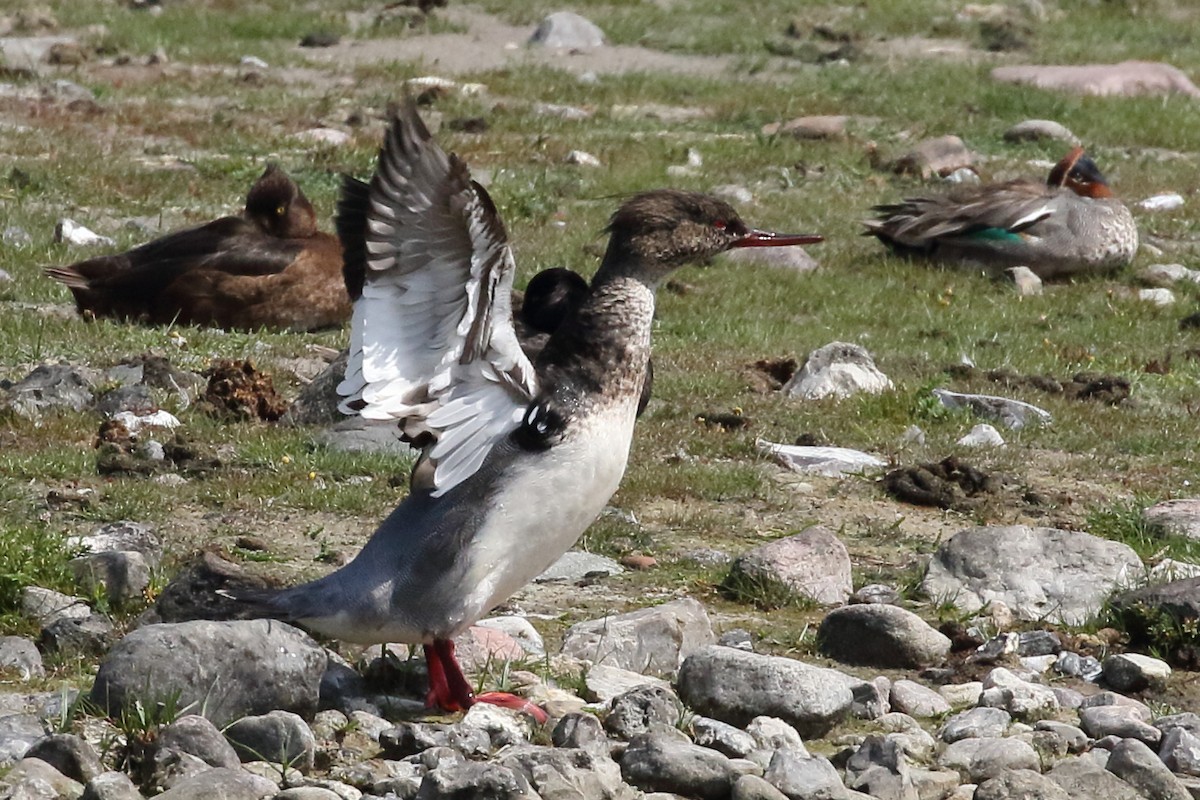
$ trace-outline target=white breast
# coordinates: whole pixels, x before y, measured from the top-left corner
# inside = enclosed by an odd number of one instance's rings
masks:
[[[472,542],[467,585],[474,588],[464,594],[463,605],[455,621],[456,634],[536,577],[570,548],[599,514],[618,487],[626,467],[636,413],[636,398],[587,414],[582,425],[571,425],[568,436],[548,450],[517,461],[503,479],[507,487],[493,498],[488,520]]]

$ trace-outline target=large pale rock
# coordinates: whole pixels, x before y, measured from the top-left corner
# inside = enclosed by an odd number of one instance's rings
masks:
[[[220,727],[243,716],[279,709],[310,717],[316,711],[320,680],[328,659],[323,649],[299,629],[272,619],[230,622],[197,621],[146,626],[133,631],[114,646],[100,666],[90,696],[91,702],[117,717],[126,704],[138,699],[151,704],[175,694],[181,709],[192,705]]]
[[[730,587],[751,589],[765,584],[782,585],[793,593],[827,605],[844,603],[852,590],[851,564],[847,549],[832,532],[822,526],[813,526],[801,532],[754,548],[736,559],[727,580]]]
[[[1151,686],[1164,687],[1171,675],[1171,668],[1165,661],[1145,655],[1133,653],[1121,653],[1107,656],[1102,663],[1104,681],[1109,686],[1119,692],[1136,692]]]
[[[791,800],[818,800],[843,797],[846,791],[836,768],[824,756],[804,756],[789,750],[778,750],[773,755],[764,775],[766,781],[780,790]]]
[[[1032,769],[1012,769],[1003,772],[998,776],[985,780],[978,786],[974,795],[974,800],[1074,800],[1058,783]]]
[[[1032,747],[1021,739],[1011,738],[968,738],[949,744],[938,758],[938,764],[941,768],[956,770],[966,780],[977,783],[999,776],[1008,770],[1021,769],[1037,770],[1041,767],[1039,757]]]
[[[163,727],[159,732],[157,742],[158,747],[172,748],[197,757],[214,767],[238,768],[241,762],[237,753],[217,727],[208,718],[195,714],[188,714]]]
[[[1173,775],[1171,771],[1147,745],[1140,741],[1128,738],[1120,741],[1113,749],[1106,765],[1107,769],[1147,797],[1157,800],[1191,800],[1191,795],[1182,783]]]
[[[849,448],[820,446],[785,445],[758,439],[755,444],[759,450],[773,458],[777,463],[795,472],[837,477],[846,474],[859,474],[886,466],[886,461],[867,453]]]
[[[948,409],[968,409],[977,416],[1000,422],[1011,430],[1018,430],[1030,425],[1049,424],[1052,420],[1051,415],[1045,410],[1026,402],[998,396],[968,393],[961,393],[942,388],[934,388],[931,393]]]
[[[815,667],[793,659],[755,654],[731,648],[715,646],[704,649],[688,657],[681,668],[678,681],[680,697],[688,706],[697,712],[737,726],[744,726],[757,716],[776,716],[792,725],[804,736],[820,736],[847,714],[853,701],[848,679],[836,671]]]
[[[728,758],[713,750],[661,735],[647,734],[632,741],[620,760],[622,775],[627,782],[645,791],[662,791],[702,800],[722,800],[729,797],[736,776]]]
[[[16,763],[0,780],[0,796],[8,800],[59,800],[79,800],[83,790],[83,784],[65,776],[52,766],[37,758],[26,758]]]
[[[898,711],[916,718],[926,718],[938,716],[950,712],[951,708],[947,701],[937,692],[921,684],[908,680],[901,679],[893,682],[890,698],[891,707]]]
[[[1103,800],[1143,800],[1143,796],[1122,780],[1091,759],[1083,757],[1065,759],[1054,765],[1046,775],[1066,791],[1069,798],[1103,798]]]
[[[1023,620],[1048,619],[1070,625],[1083,624],[1098,611],[1111,592],[1141,571],[1141,561],[1131,547],[1077,531],[1017,526],[971,528],[958,533],[940,547],[931,561],[922,588],[933,599],[949,599],[957,608],[973,614],[992,602],[1002,602]]]
[[[575,13],[567,11],[561,11],[550,14],[541,21],[529,41],[530,45],[556,49],[593,49],[603,46],[605,42],[604,35],[600,28],[589,20]]]
[[[1182,71],[1166,63],[1139,61],[1125,61],[1117,64],[1055,65],[1018,65],[995,67],[991,73],[992,78],[1001,82],[1024,83],[1044,89],[1057,89],[1074,93],[1107,96],[1180,93],[1195,98],[1200,98],[1200,91]]]
[[[215,768],[194,774],[176,783],[168,790],[156,796],[160,800],[212,800],[217,797],[223,800],[261,800],[275,795],[279,789],[274,782],[265,778],[240,769]]]
[[[821,399],[829,397],[842,398],[862,392],[876,394],[892,388],[892,382],[877,367],[866,349],[857,344],[841,342],[833,342],[811,352],[805,363],[781,389],[786,395],[807,400]]]
[[[605,753],[581,749],[524,745],[509,750],[499,759],[499,763],[523,775],[544,800],[559,798],[563,800],[633,800],[637,795],[636,790],[624,783],[619,766]]]
[[[1029,119],[1016,124],[1004,132],[1003,137],[1006,141],[1017,142],[1050,140],[1064,142],[1073,146],[1080,144],[1079,138],[1071,131],[1062,124],[1052,120],[1034,119]]]
[[[947,637],[931,627],[917,615],[897,606],[880,604],[858,604],[835,609],[827,614],[818,631],[818,644],[824,654],[843,662],[881,667],[920,668],[941,663],[949,652],[951,643]]]
[[[1169,533],[1194,539],[1200,539],[1200,497],[1165,501],[1146,508],[1143,512],[1143,517],[1147,523]]]
[[[564,654],[576,658],[646,673],[673,676],[688,655],[715,642],[715,636],[703,606],[694,599],[684,598],[657,606],[576,624],[567,631],[562,648]]]
[[[314,735],[302,718],[291,712],[276,710],[266,714],[243,717],[226,727],[224,735],[244,762],[258,760],[286,764],[307,773],[313,767],[316,745]]]

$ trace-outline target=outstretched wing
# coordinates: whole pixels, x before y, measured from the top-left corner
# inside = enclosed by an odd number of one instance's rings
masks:
[[[396,419],[410,440],[428,432],[434,440],[424,453],[433,465],[433,495],[441,495],[474,473],[496,442],[517,427],[537,388],[535,372],[519,345],[512,324],[511,297],[514,263],[501,220],[485,190],[471,179],[465,164],[436,145],[410,102],[398,112],[388,132],[364,205],[360,188],[351,183],[339,208],[338,233],[347,238],[360,231],[364,242],[344,241],[346,254],[365,253],[365,264],[347,262],[347,284],[361,283],[361,295],[354,304],[347,376],[337,389],[345,398],[340,409],[372,419]]]
[[[1051,217],[1059,206],[1056,199],[1061,190],[1027,182],[1013,182],[1003,185],[962,190],[945,195],[908,198],[901,203],[875,206],[879,218],[865,222],[869,233],[910,246],[917,246],[934,240],[955,237],[1014,238],[1034,225]]]

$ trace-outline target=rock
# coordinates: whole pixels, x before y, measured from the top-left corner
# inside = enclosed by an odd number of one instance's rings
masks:
[[[382,757],[390,759],[400,759],[434,749],[451,750],[469,759],[484,759],[492,755],[491,739],[488,733],[480,728],[455,725],[404,722],[380,734],[378,741],[382,749]]]
[[[823,756],[803,756],[788,750],[779,750],[774,753],[763,777],[769,783],[778,789],[791,800],[821,800],[844,797],[845,788],[835,767]]]
[[[804,756],[808,755],[799,732],[792,726],[783,720],[766,716],[761,716],[753,719],[746,727],[746,733],[754,740],[756,749],[768,752],[785,749]]]
[[[758,716],[776,716],[792,725],[804,736],[821,735],[849,712],[853,697],[845,677],[835,671],[819,668],[788,658],[761,655],[728,648],[714,646],[703,649],[686,658],[679,674],[678,689],[682,700],[697,712],[734,725],[745,725]]]
[[[115,246],[115,239],[97,234],[86,227],[68,218],[62,218],[56,224],[54,235],[54,242],[65,243],[78,246]]]
[[[211,800],[218,797],[222,800],[260,800],[265,797],[273,797],[278,791],[276,784],[272,781],[239,769],[216,768],[197,773],[176,783],[168,790],[156,796],[157,800]]]
[[[324,127],[318,127],[304,130],[293,134],[292,138],[307,144],[336,147],[349,144],[352,138],[350,134],[334,128]]]
[[[602,47],[605,43],[604,33],[591,21],[573,12],[563,11],[550,14],[542,20],[528,41],[529,45],[556,49],[577,50],[584,50]]]
[[[999,776],[1008,770],[1039,770],[1040,761],[1036,752],[1029,744],[1017,738],[967,738],[949,744],[938,758],[937,762],[939,767],[958,771],[964,780],[977,783]]]
[[[1138,279],[1159,286],[1168,286],[1183,281],[1188,281],[1194,283],[1200,283],[1200,271],[1189,269],[1181,264],[1153,264],[1145,267],[1138,272]],[[1188,516],[1196,516],[1197,501],[1192,499],[1168,501],[1158,504],[1151,508],[1158,509],[1162,506],[1164,511],[1171,508],[1173,504],[1182,504],[1186,507],[1191,505],[1191,512]],[[1145,509],[1142,517],[1152,524],[1156,521],[1151,518],[1154,513],[1151,509]],[[1196,535],[1200,537],[1200,523],[1196,523],[1197,530]]]
[[[21,606],[23,615],[46,627],[61,619],[81,619],[91,616],[91,609],[76,597],[72,597],[55,591],[34,586],[27,586],[22,591]]]
[[[1177,714],[1162,716],[1154,720],[1154,725],[1166,734],[1175,729],[1182,729],[1200,738],[1200,715],[1193,712],[1184,712]]]
[[[1011,430],[1019,430],[1030,424],[1049,424],[1052,416],[1046,411],[1031,404],[1006,398],[988,395],[959,393],[936,387],[932,392],[947,409],[968,408],[977,416],[1000,421]]]
[[[1027,266],[1017,266],[1006,269],[1005,273],[1012,281],[1019,296],[1039,296],[1043,294],[1043,283],[1041,277]]]
[[[657,606],[576,624],[566,632],[562,649],[563,654],[576,658],[649,673],[674,676],[684,658],[716,641],[704,607],[694,599],[684,598]]]
[[[1024,620],[1046,619],[1071,625],[1081,625],[1096,613],[1112,591],[1141,571],[1141,562],[1135,552],[1125,544],[1102,539],[1082,532],[1019,525],[1002,527],[980,527],[960,531],[938,549],[930,563],[921,588],[932,598],[951,598],[956,607],[971,614],[977,612],[989,603],[1002,602]]]
[[[715,719],[700,716],[693,719],[691,725],[692,734],[696,744],[715,750],[730,758],[745,758],[759,746],[754,737],[744,730]]]
[[[1107,656],[1102,663],[1104,681],[1116,691],[1129,693],[1139,691],[1149,687],[1163,688],[1171,676],[1171,668],[1167,663],[1157,658],[1133,653],[1123,653]]]
[[[1190,498],[1164,501],[1147,508],[1141,514],[1147,524],[1171,534],[1193,539],[1200,539],[1200,499]]]
[[[515,710],[484,703],[477,703],[471,707],[457,725],[458,728],[479,730],[486,735],[493,750],[527,743],[532,735],[532,723],[531,718]]]
[[[243,762],[257,760],[285,764],[305,772],[312,770],[316,745],[314,736],[304,720],[294,713],[276,710],[262,715],[248,716],[234,721],[224,728],[225,736]]]
[[[0,768],[5,768],[19,761],[33,744],[43,737],[45,733],[41,718],[35,714],[17,713],[0,716]]]
[[[456,657],[460,665],[467,671],[480,671],[492,668],[495,665],[516,662],[525,658],[526,654],[516,640],[500,628],[492,627],[472,626],[454,639]]]
[[[116,637],[112,625],[106,618],[99,615],[90,615],[82,618],[61,618],[43,627],[39,644],[44,652],[68,655],[101,655],[111,647]]]
[[[1078,757],[1065,759],[1055,764],[1045,775],[1066,791],[1069,798],[1104,798],[1104,800],[1144,800],[1143,796],[1126,783],[1090,759]]]
[[[604,719],[604,728],[611,735],[619,739],[630,740],[650,732],[655,724],[671,727],[679,725],[683,718],[683,706],[679,699],[669,688],[661,686],[642,686],[629,691],[613,699],[610,712]]]
[[[937,692],[954,708],[959,708],[967,706],[975,706],[978,702],[983,690],[983,683],[976,680],[961,684],[951,684],[939,686]]]
[[[979,707],[957,714],[949,718],[943,726],[939,734],[943,741],[950,743],[968,738],[998,738],[1004,736],[1011,719],[1010,715],[1002,709],[995,708]]]
[[[42,677],[45,673],[40,653],[33,641],[17,636],[1,636],[0,641],[0,671],[13,670],[20,674],[21,680],[26,681],[34,677]]]
[[[1091,681],[1099,677],[1102,672],[1102,668],[1100,662],[1092,656],[1081,657],[1077,654],[1067,651],[1062,651],[1053,667],[1055,671],[1067,676],[1079,677]]]
[[[551,735],[551,740],[554,746],[562,748],[575,748],[590,749],[598,747],[603,747],[607,753],[608,741],[603,729],[602,724],[594,715],[580,712],[574,712],[563,716],[556,725]]]
[[[620,760],[621,774],[627,782],[644,791],[663,791],[706,800],[722,800],[729,796],[735,776],[728,758],[712,750],[661,735],[649,734],[632,740]]]
[[[1018,718],[1040,717],[1058,710],[1058,699],[1051,688],[1023,680],[1006,668],[997,667],[988,674],[983,682],[983,691],[979,700],[981,706],[1001,708]]]
[[[541,747],[527,745],[511,750],[500,758],[501,764],[523,775],[543,800],[633,800],[637,792],[623,782],[620,767],[606,754],[588,750]]]
[[[538,800],[538,795],[530,786],[528,780],[520,772],[498,764],[466,762],[440,766],[425,774],[415,800],[469,800],[473,798],[486,798],[490,800]]]
[[[1089,743],[1089,738],[1079,727],[1055,720],[1040,720],[1034,724],[1035,730],[1051,733],[1061,740],[1066,751],[1072,753],[1081,753],[1086,749]]]
[[[99,757],[92,745],[78,736],[67,734],[51,734],[35,742],[25,754],[24,759],[36,758],[44,761],[64,776],[84,784],[103,772]]]
[[[1179,69],[1164,63],[1140,61],[1125,61],[1117,64],[1000,66],[991,71],[991,78],[1002,82],[1023,83],[1050,90],[1062,90],[1074,93],[1104,96],[1126,96],[1148,94],[1156,95],[1172,93],[1184,94],[1194,98],[1200,97],[1200,90]]]
[[[721,257],[734,264],[802,272],[810,272],[819,268],[820,264],[809,252],[800,247],[762,247],[758,248],[742,248],[729,251]]]
[[[891,681],[883,676],[879,676],[869,682],[851,682],[850,687],[854,699],[851,708],[851,715],[857,719],[864,719],[869,720],[876,719],[891,711],[890,703]]]
[[[1139,627],[1130,628],[1130,632],[1135,641],[1149,639],[1153,641],[1156,634],[1146,629],[1152,622],[1162,617],[1170,618],[1183,625],[1200,618],[1200,577],[1177,579],[1168,583],[1146,586],[1119,594],[1111,601],[1115,611],[1124,613],[1125,617],[1140,620]]]
[[[848,126],[852,118],[846,115],[814,115],[794,118],[785,122],[776,122],[763,125],[762,132],[764,136],[786,135],[802,140],[836,140],[846,138],[848,131]]]
[[[898,742],[879,735],[869,735],[848,759],[846,765],[846,784],[849,788],[863,792],[875,798],[883,798],[887,800],[902,800],[916,795],[911,772],[904,753]]]
[[[1006,130],[1003,136],[1004,140],[1012,142],[1041,141],[1061,141],[1074,146],[1081,144],[1078,137],[1062,124],[1051,120],[1031,119],[1020,122]]]
[[[1044,630],[1022,631],[1018,637],[1018,655],[1022,657],[1042,656],[1057,654],[1062,650],[1062,640],[1055,632]]]
[[[918,718],[926,718],[938,716],[952,711],[949,704],[936,692],[920,684],[907,680],[898,680],[893,683],[890,699],[891,707],[903,713]]]
[[[969,433],[958,439],[956,443],[960,446],[973,448],[990,447],[1001,447],[1005,445],[1005,441],[997,430],[989,424],[983,423],[973,426]]]
[[[10,800],[75,800],[81,796],[83,789],[82,784],[63,775],[47,763],[37,758],[26,758],[17,762],[0,781],[0,796]]]
[[[119,607],[131,600],[141,599],[151,580],[150,567],[141,553],[134,551],[111,551],[84,555],[72,559],[69,563],[77,584],[86,592],[93,595],[103,593],[112,605]]]
[[[110,771],[96,776],[85,785],[80,800],[142,800],[142,795],[129,777],[124,772]]]
[[[1010,769],[997,776],[984,781],[977,787],[973,800],[1073,800],[1073,796],[1067,793],[1059,784],[1037,772],[1035,767],[1028,769]]]
[[[1194,776],[1200,775],[1200,738],[1182,728],[1173,728],[1164,734],[1158,750],[1160,759],[1172,772]]]
[[[859,588],[850,595],[848,602],[852,604],[883,604],[896,605],[900,600],[900,593],[894,588],[884,584],[869,584]]]
[[[599,158],[592,154],[581,150],[570,150],[564,159],[564,163],[580,166],[593,167],[601,167],[602,163]]]
[[[535,579],[535,583],[563,582],[576,583],[587,578],[616,575],[626,571],[615,560],[595,554],[572,550],[567,552]]]
[[[845,474],[858,474],[886,466],[886,462],[879,458],[861,451],[837,447],[786,445],[773,443],[758,438],[755,443],[759,450],[772,457],[778,463],[796,472],[816,474],[831,477],[838,477]]]
[[[584,679],[588,692],[589,698],[596,702],[608,702],[620,695],[639,687],[650,686],[669,690],[670,686],[667,681],[605,664],[595,664],[587,670]]]
[[[811,352],[804,364],[781,389],[788,396],[808,400],[821,399],[830,397],[843,398],[862,392],[877,394],[892,388],[892,382],[878,370],[866,349],[856,344],[841,342],[833,342]]]
[[[80,411],[89,406],[93,399],[92,385],[94,377],[92,371],[65,364],[41,364],[24,378],[9,388],[6,404],[22,417],[36,420],[44,412],[60,409]]]
[[[205,717],[195,714],[188,714],[177,719],[159,730],[157,741],[159,747],[175,749],[199,758],[212,767],[239,768],[241,761],[236,751],[214,724]]]
[[[897,173],[916,175],[925,180],[935,175],[945,176],[961,168],[973,166],[974,156],[959,137],[951,135],[922,140],[913,149],[890,164],[891,170]]]
[[[1151,196],[1140,201],[1136,204],[1141,208],[1148,211],[1166,211],[1175,210],[1182,207],[1185,203],[1183,196],[1174,192],[1169,192]]]
[[[845,603],[852,588],[851,565],[848,551],[832,532],[821,526],[812,526],[799,533],[759,546],[739,556],[734,562],[724,585],[746,600],[752,601],[766,588],[772,586],[784,587],[788,592],[828,605]]]
[[[1136,739],[1125,738],[1113,748],[1106,766],[1107,770],[1123,780],[1145,796],[1157,800],[1190,800],[1191,795],[1170,770],[1147,745]]]
[[[1174,292],[1169,289],[1163,288],[1148,288],[1144,289],[1139,289],[1136,294],[1138,299],[1159,307],[1164,307],[1172,305],[1176,302],[1176,296]]]
[[[273,619],[231,622],[200,621],[151,625],[134,630],[113,648],[101,664],[90,695],[91,701],[114,716],[136,698],[153,703],[170,694],[177,694],[179,707],[203,704],[205,716],[220,726],[249,714],[283,710],[311,716],[316,710],[320,680],[328,657],[304,632]]]
[[[846,606],[830,611],[821,623],[817,636],[818,645],[823,654],[842,662],[880,667],[919,668],[941,663],[950,651],[950,640],[911,612],[894,605],[871,604]]]
[[[750,774],[739,776],[734,783],[731,800],[788,800],[788,797],[763,778]]]
[[[1079,709],[1080,727],[1090,736],[1097,739],[1114,735],[1119,737],[1140,740],[1149,746],[1158,747],[1162,737],[1162,731],[1148,723],[1148,715],[1138,707],[1127,705],[1106,705]]]

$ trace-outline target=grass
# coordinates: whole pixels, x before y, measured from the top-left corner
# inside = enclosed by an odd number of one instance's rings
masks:
[[[1143,235],[1165,251],[1140,255],[1136,267],[1163,260],[1200,268],[1196,131],[1200,106],[1188,98],[1083,98],[994,82],[988,75],[995,64],[1165,58],[1194,76],[1200,71],[1198,16],[1163,0],[1061,0],[1045,22],[1033,21],[1028,50],[956,61],[891,56],[875,47],[894,37],[930,36],[979,43],[980,27],[949,0],[862,4],[680,0],[669,5],[619,0],[574,4],[616,43],[724,60],[718,71],[599,73],[589,82],[558,66],[524,64],[455,76],[487,85],[485,96],[445,95],[429,111],[430,118],[485,117],[486,134],[440,131],[439,140],[483,175],[506,221],[520,267],[518,284],[549,265],[594,272],[604,224],[621,196],[659,185],[705,190],[735,182],[756,196],[741,212],[756,227],[821,231],[828,241],[810,250],[824,268],[806,275],[717,263],[677,273],[687,292],[661,292],[655,332],[656,398],[639,424],[628,472],[614,501],[640,523],[605,516],[586,533],[581,546],[607,555],[654,554],[662,567],[613,580],[631,602],[668,592],[694,592],[723,613],[754,615],[746,624],[774,651],[812,655],[814,610],[787,604],[767,617],[720,595],[721,569],[688,565],[680,554],[703,546],[735,553],[817,522],[835,527],[850,547],[858,578],[891,581],[916,601],[922,560],[943,537],[977,522],[1047,522],[1004,508],[983,519],[894,505],[870,480],[792,481],[755,449],[756,437],[788,443],[804,432],[904,463],[942,459],[974,421],[931,404],[929,390],[939,386],[1007,394],[1049,409],[1054,425],[1006,434],[1008,451],[971,454],[972,463],[1063,499],[1052,518],[1131,545],[1142,557],[1196,558],[1193,546],[1143,529],[1139,511],[1150,499],[1192,492],[1200,335],[1178,327],[1200,298],[1197,287],[1176,287],[1180,303],[1163,310],[1124,297],[1135,273],[1050,286],[1043,297],[1017,298],[1009,287],[972,273],[934,270],[892,257],[858,233],[869,206],[932,187],[872,169],[868,141],[889,158],[922,137],[955,132],[975,151],[988,178],[1036,175],[1065,149],[1058,143],[1007,144],[1001,134],[1023,118],[1056,119],[1080,135],[1124,198],[1178,190],[1188,202],[1173,213],[1136,212]],[[128,247],[146,239],[124,221],[143,216],[169,230],[235,211],[266,162],[278,162],[296,177],[329,226],[340,173],[370,174],[387,102],[402,97],[406,78],[439,71],[435,64],[320,64],[294,43],[316,29],[364,39],[428,35],[393,23],[352,31],[369,3],[344,0],[300,8],[276,0],[165,5],[159,16],[99,0],[49,3],[64,29],[103,24],[101,54],[79,67],[5,79],[39,92],[61,76],[95,92],[98,112],[0,97],[0,199],[8,225],[28,231],[29,247],[0,246],[0,266],[13,280],[0,286],[0,378],[16,382],[39,362],[64,360],[105,368],[142,351],[162,353],[180,368],[201,371],[215,358],[252,358],[289,397],[301,388],[288,365],[315,345],[341,348],[345,330],[303,335],[137,327],[46,313],[70,298],[40,270],[102,252],[53,242],[54,222],[67,215]],[[124,517],[156,523],[179,559],[206,542],[232,547],[238,535],[258,535],[276,546],[265,554],[237,551],[256,568],[309,575],[329,568],[316,559],[355,547],[405,492],[408,459],[337,453],[315,443],[315,431],[216,419],[164,397],[190,437],[221,454],[223,467],[169,491],[144,479],[99,477],[92,444],[100,419],[90,411],[46,414],[35,422],[6,412],[0,425],[0,632],[31,632],[15,613],[21,586],[30,583],[71,591],[66,537]],[[896,386],[880,396],[802,404],[753,390],[745,370],[754,360],[804,355],[834,339],[862,343]],[[944,369],[966,357],[980,366],[1064,378],[1085,370],[1126,376],[1136,403],[1111,407],[950,377]],[[766,46],[795,20],[802,31],[820,23],[852,33],[866,54],[845,64],[819,66],[771,56]],[[806,114],[869,116],[843,140],[805,141],[762,134],[762,125]],[[511,24],[532,25],[558,3],[481,3]],[[727,434],[697,424],[696,415],[738,407],[752,424]],[[345,148],[312,147],[293,135],[323,124],[351,132]],[[538,112],[539,102],[589,109],[590,119],[572,122]],[[693,148],[704,165],[694,177],[667,177]],[[248,81],[237,64],[248,54],[269,62],[257,81]],[[650,107],[699,109],[677,122],[638,112]],[[50,492],[91,490],[85,504],[52,505]],[[573,148],[597,155],[599,170],[563,164]],[[158,72],[139,66],[160,45],[172,61]],[[927,434],[924,445],[900,445],[902,432],[915,423]],[[760,586],[749,599],[763,606],[781,603]],[[428,30],[455,29],[444,17]]]

